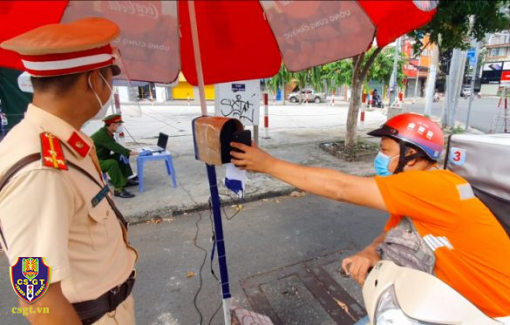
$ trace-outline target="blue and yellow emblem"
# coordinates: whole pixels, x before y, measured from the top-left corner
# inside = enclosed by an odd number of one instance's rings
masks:
[[[43,296],[50,284],[51,274],[51,267],[45,264],[44,258],[40,257],[19,257],[17,261],[10,269],[11,284],[12,284],[14,290],[19,297],[28,303],[32,304]]]

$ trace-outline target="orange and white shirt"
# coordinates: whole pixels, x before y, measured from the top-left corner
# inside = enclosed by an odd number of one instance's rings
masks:
[[[375,178],[388,210],[391,215],[385,229],[387,231],[398,224],[403,216],[409,217],[413,222],[418,232],[435,253],[436,257],[435,274],[442,280],[464,296],[490,317],[510,316],[510,239],[500,223],[485,205],[475,197],[469,183],[461,177],[449,171],[443,170],[431,170],[429,171],[410,171],[386,177]]]

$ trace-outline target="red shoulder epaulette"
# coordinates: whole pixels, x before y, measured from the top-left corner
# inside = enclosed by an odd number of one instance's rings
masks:
[[[58,169],[67,170],[68,168],[60,140],[52,134],[47,132],[40,133],[41,143],[41,150],[42,162],[44,166],[50,167]]]

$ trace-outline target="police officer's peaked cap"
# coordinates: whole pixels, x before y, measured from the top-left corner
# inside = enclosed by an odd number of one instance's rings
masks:
[[[120,74],[120,70],[115,64],[114,48],[110,45],[111,41],[117,38],[120,32],[119,27],[112,21],[102,18],[86,18],[65,24],[51,24],[42,26],[3,42],[0,46],[4,49],[18,53],[27,72],[36,77],[46,77],[73,74],[93,70],[112,65],[112,70],[114,75]]]
[[[124,123],[120,114],[111,114],[113,115],[109,115],[102,119],[104,120],[101,121],[104,121],[106,125],[107,124],[120,123]]]

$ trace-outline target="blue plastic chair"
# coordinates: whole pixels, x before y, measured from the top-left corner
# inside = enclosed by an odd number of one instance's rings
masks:
[[[172,155],[167,151],[161,153],[154,153],[153,155],[143,156],[137,156],[137,170],[139,181],[139,192],[144,192],[144,163],[148,161],[164,160],[166,166],[167,172],[171,177],[173,189],[177,187],[175,171],[174,168]]]

